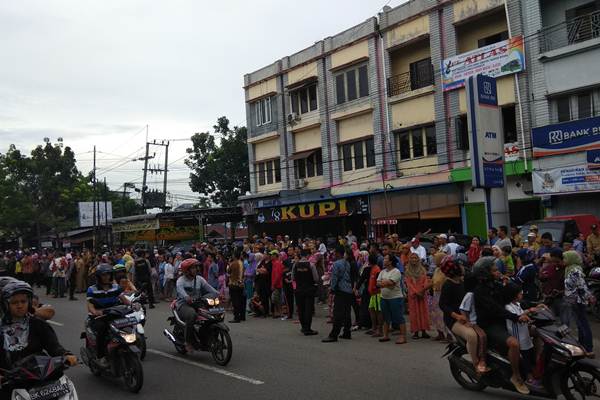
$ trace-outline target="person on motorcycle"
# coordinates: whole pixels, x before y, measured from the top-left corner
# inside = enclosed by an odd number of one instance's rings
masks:
[[[107,367],[108,363],[105,352],[107,344],[106,339],[108,327],[108,323],[105,319],[101,318],[104,314],[104,309],[118,305],[120,303],[129,304],[129,300],[124,296],[122,288],[113,281],[113,266],[102,262],[96,269],[95,275],[96,277],[96,284],[88,288],[87,293],[87,306],[88,312],[91,318],[91,327],[95,332],[97,337],[96,346],[98,362],[103,367]]]
[[[140,249],[136,251],[136,256],[133,267],[130,272],[133,276],[133,278],[136,287],[140,288],[141,291],[145,290],[148,297],[149,307],[153,310],[155,301],[154,296],[154,292],[152,282],[152,267],[148,259],[144,250]]]
[[[0,332],[2,336],[2,343],[0,347],[0,368],[7,370],[13,368],[14,364],[27,356],[46,353],[53,357],[64,356],[68,364],[72,366],[77,365],[77,358],[61,346],[53,329],[48,323],[32,314],[32,307],[33,291],[30,285],[21,281],[9,282],[1,291],[0,307],[4,313],[0,327]],[[0,391],[0,399],[10,398],[11,388],[3,387]]]
[[[520,349],[518,339],[508,333],[506,327],[506,321],[521,322],[529,322],[529,317],[524,314],[520,316],[506,310],[503,303],[504,295],[504,288],[499,280],[501,276],[493,257],[483,257],[473,266],[473,272],[478,282],[475,287],[474,292],[475,305],[477,312],[478,324],[485,332],[488,338],[489,346],[508,354],[512,369],[512,376],[510,380],[518,392],[522,394],[529,394],[529,389],[524,383],[521,377],[519,364],[520,358]]]
[[[217,298],[219,293],[202,277],[197,275],[197,270],[200,263],[196,258],[189,258],[181,262],[180,268],[183,275],[176,281],[177,302],[176,300],[178,316],[186,323],[185,336],[185,344],[187,352],[192,352],[195,348],[195,338],[193,324],[197,316],[196,309],[192,306],[195,300],[205,297]]]
[[[122,264],[116,264],[113,268],[114,280],[117,285],[119,285],[125,294],[130,294],[136,292],[137,290],[134,284],[129,280],[126,268],[126,266]]]

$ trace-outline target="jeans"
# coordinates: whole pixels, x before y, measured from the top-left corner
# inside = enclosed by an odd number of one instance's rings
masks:
[[[148,298],[149,305],[153,305],[155,302],[154,293],[150,279],[146,280],[143,280],[139,279],[141,280],[136,280],[135,285],[138,290],[147,292],[146,293]]]
[[[194,331],[194,323],[197,317],[197,313],[195,309],[187,304],[182,304],[177,311],[177,313],[181,320],[186,323],[185,330],[185,342],[195,347],[197,346],[196,338]]]
[[[287,315],[289,319],[293,319],[294,309],[294,292],[293,288],[291,284],[284,283],[283,288],[284,293],[285,297],[285,301],[287,308]]]
[[[245,320],[245,303],[244,288],[237,286],[229,286],[229,292],[233,309],[234,320],[241,321]]]
[[[254,280],[251,278],[246,278],[244,281],[245,296],[247,300],[247,303],[254,295]]]
[[[570,304],[566,302],[564,298],[560,297],[561,298],[555,298],[550,305],[550,307],[553,312],[559,319],[561,323],[569,327],[570,327],[572,319],[573,308]]]
[[[333,321],[333,327],[328,337],[337,339],[343,327],[344,329],[344,335],[350,336],[351,332],[351,313],[354,295],[353,293],[338,292],[334,294]]]
[[[92,329],[96,335],[96,350],[98,359],[102,358],[106,356],[107,340],[107,336],[109,324],[105,316],[104,318],[94,319],[91,320],[90,323]]]
[[[298,315],[301,326],[301,332],[308,332],[312,330],[312,321],[314,309],[315,290],[310,290],[308,291],[300,291],[295,293],[295,298],[297,306],[298,311]]]
[[[587,316],[586,306],[582,304],[573,304],[572,308],[578,331],[578,338],[579,342],[583,345],[587,352],[593,352],[593,338],[592,333]]]
[[[54,295],[60,297],[64,297],[65,287],[65,278],[63,277],[54,277],[53,279],[53,283]]]

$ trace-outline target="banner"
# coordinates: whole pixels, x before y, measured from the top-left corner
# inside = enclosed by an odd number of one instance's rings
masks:
[[[595,170],[600,169],[600,150],[591,150],[587,152],[587,163],[588,169],[593,170]]]
[[[588,150],[600,149],[600,116],[590,118],[539,127],[532,130],[533,152],[533,157],[539,157],[551,155],[564,154]]]
[[[157,219],[147,221],[139,221],[127,223],[112,224],[112,229],[113,233],[124,232],[140,231],[145,230],[154,230],[159,229],[159,223]]]
[[[519,159],[519,153],[520,151],[519,144],[515,142],[516,143],[505,143],[504,146],[504,152],[505,162],[509,162],[516,161]]]
[[[78,202],[79,214],[79,221],[80,227],[93,227],[94,217],[94,202]],[[107,219],[105,215],[105,209],[108,214],[108,220],[111,220],[113,218],[112,211],[112,204],[110,201],[106,202],[102,201],[96,201],[96,226],[102,226],[107,225]]]
[[[504,154],[503,135],[501,131],[501,116],[497,100],[497,87],[495,78],[483,75],[467,78],[467,94],[469,139],[472,168],[472,186],[482,188],[498,188],[504,186]]]
[[[348,216],[358,214],[368,214],[369,210],[368,201],[367,197],[360,197],[356,198],[336,199],[335,200],[274,207],[260,210],[257,215],[257,223],[267,223],[286,222]]]
[[[480,48],[443,60],[441,65],[442,79],[442,86],[444,91],[454,90],[465,86],[466,81],[469,77],[481,74],[497,78],[503,76],[520,72],[525,70],[525,57],[523,36],[518,36]]]
[[[591,170],[584,164],[567,167],[543,170],[534,170],[532,175],[534,194],[559,194],[588,192],[595,191],[600,191],[600,170]]]

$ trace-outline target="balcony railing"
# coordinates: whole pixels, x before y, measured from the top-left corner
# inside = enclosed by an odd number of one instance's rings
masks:
[[[542,53],[577,43],[600,37],[600,10],[596,12],[572,19],[556,25],[542,29],[540,37],[540,51]]]
[[[392,97],[398,95],[425,87],[429,86],[434,84],[434,78],[433,67],[430,63],[428,68],[420,68],[414,73],[408,72],[393,76],[388,79],[388,96]]]

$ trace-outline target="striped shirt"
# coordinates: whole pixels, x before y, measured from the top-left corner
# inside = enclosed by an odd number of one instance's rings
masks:
[[[119,296],[122,294],[123,290],[119,285],[113,283],[109,289],[107,290],[100,289],[97,285],[90,286],[87,291],[87,300],[93,304],[97,308],[106,308],[116,306],[119,302]]]

